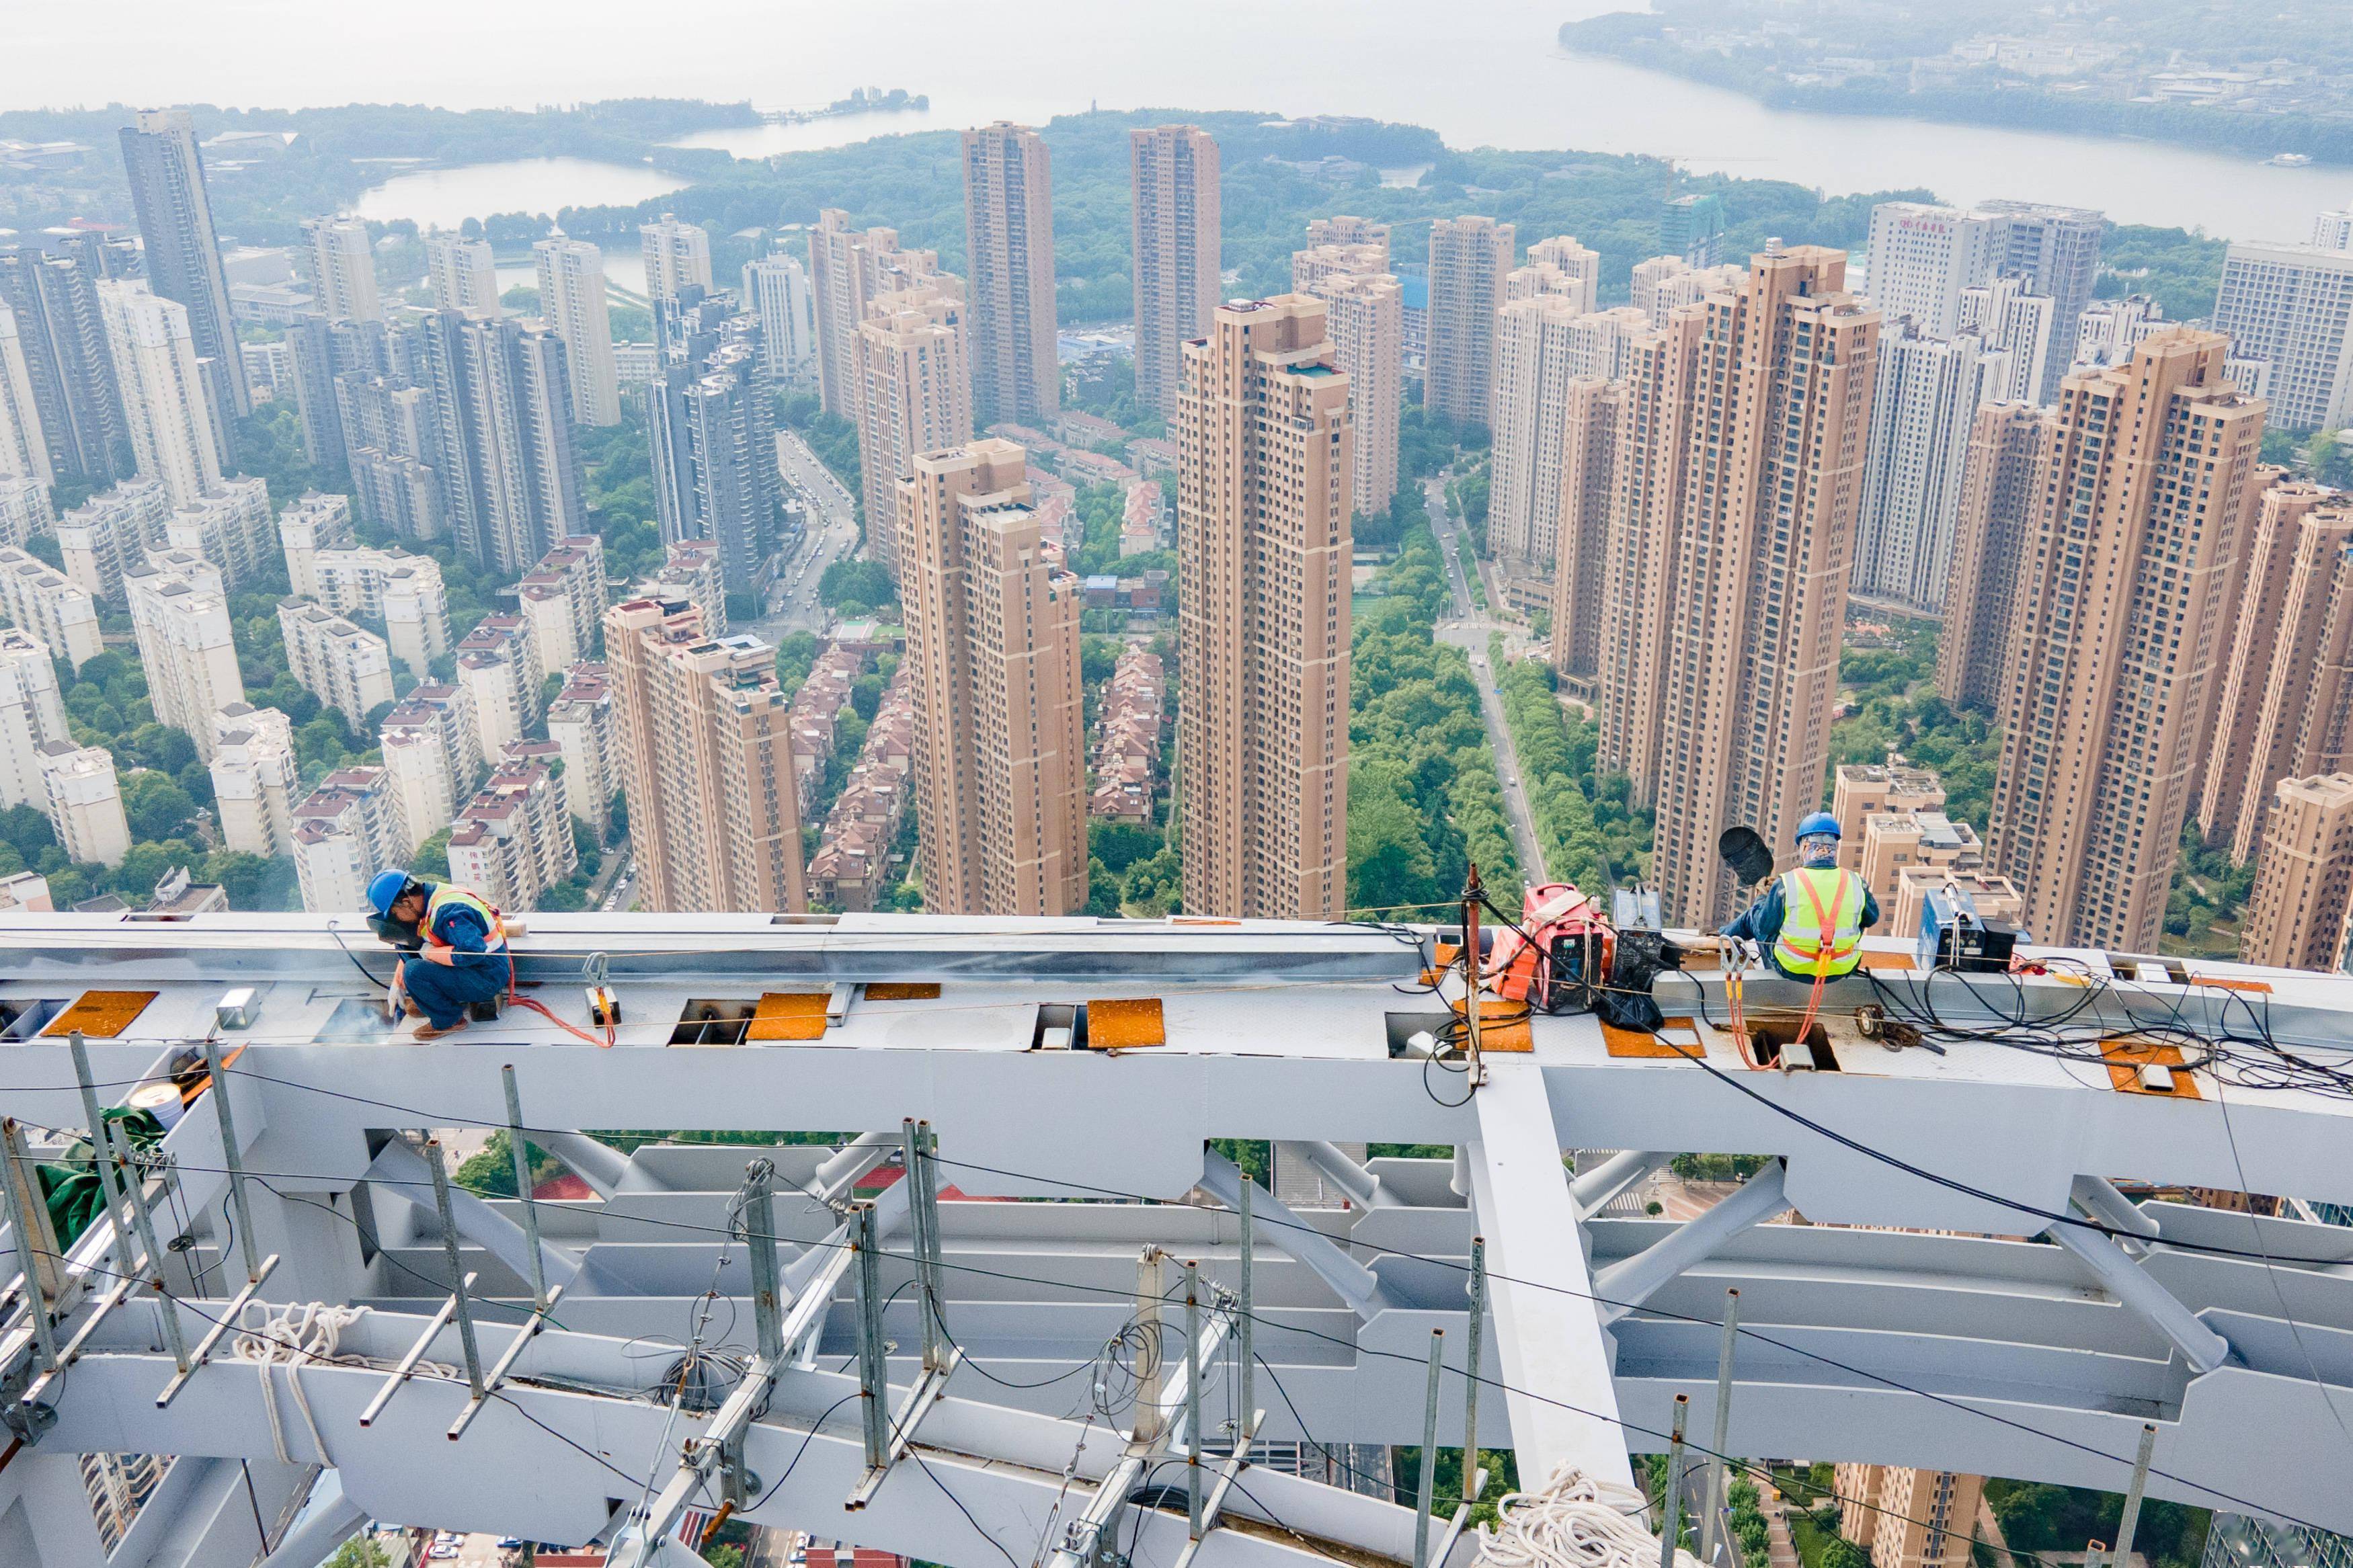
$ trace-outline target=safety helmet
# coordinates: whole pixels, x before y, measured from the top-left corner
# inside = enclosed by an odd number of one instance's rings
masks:
[[[1818,811],[1804,818],[1796,829],[1795,839],[1801,843],[1808,838],[1819,836],[1825,836],[1834,840],[1841,838],[1841,826],[1836,817],[1830,813]]]
[[[405,869],[392,868],[382,871],[370,880],[366,891],[367,901],[379,918],[389,918],[394,905],[411,886],[411,879]]]

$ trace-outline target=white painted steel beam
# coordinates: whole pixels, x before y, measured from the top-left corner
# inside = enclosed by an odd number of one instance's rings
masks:
[[[2233,1352],[2230,1342],[2200,1321],[2179,1300],[2142,1268],[2113,1238],[2078,1225],[2052,1224],[2045,1234],[2082,1262],[2120,1303],[2165,1335],[2198,1373],[2209,1373],[2228,1363]]]
[[[1363,1319],[1401,1305],[1373,1272],[1273,1196],[1263,1185],[1252,1182],[1251,1204],[1263,1244],[1286,1253],[1313,1270]],[[1232,1161],[1213,1148],[1205,1150],[1201,1186],[1229,1209],[1240,1210],[1241,1183],[1248,1179]]]
[[[1783,1190],[1784,1173],[1781,1163],[1773,1160],[1722,1201],[1679,1226],[1643,1252],[1604,1268],[1596,1277],[1596,1293],[1601,1300],[1602,1321],[1612,1324],[1638,1307],[1664,1284],[1710,1256],[1729,1238],[1787,1210],[1790,1206]]]

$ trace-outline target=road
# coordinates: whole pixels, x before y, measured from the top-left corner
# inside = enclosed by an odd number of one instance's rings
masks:
[[[775,437],[779,470],[787,487],[808,509],[811,521],[797,550],[786,558],[778,582],[770,588],[767,612],[744,628],[773,641],[795,631],[824,632],[832,617],[818,599],[818,588],[827,566],[855,552],[859,539],[854,505],[849,492],[793,430],[779,430]]]
[[[1497,763],[1505,810],[1525,881],[1538,885],[1549,880],[1533,824],[1533,815],[1522,781],[1524,776],[1497,689],[1498,671],[1491,668],[1487,650],[1490,633],[1511,629],[1475,610],[1458,552],[1456,524],[1447,508],[1442,477],[1424,480],[1424,490],[1451,595],[1453,614],[1440,620],[1435,629],[1440,640],[1465,648],[1480,694],[1482,716]]]

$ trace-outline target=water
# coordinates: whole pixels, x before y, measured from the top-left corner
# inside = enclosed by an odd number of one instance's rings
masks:
[[[1425,0],[1197,0],[1186,5],[1104,5],[1098,0],[1002,0],[978,26],[967,0],[902,0],[880,24],[872,8],[805,0],[701,0],[688,47],[651,47],[638,0],[573,0],[559,28],[519,0],[408,0],[402,25],[417,37],[465,40],[462,48],[387,50],[367,8],[318,6],[313,0],[240,0],[234,47],[224,47],[216,10],[175,0],[112,0],[107,6],[0,6],[0,107],[83,101],[423,101],[465,108],[662,94],[815,107],[865,83],[930,94],[931,110],[766,127],[694,139],[751,155],[1002,118],[1036,121],[1089,107],[1166,106],[1363,114],[1432,126],[1455,146],[1588,149],[1671,155],[1694,170],[1788,179],[1836,192],[1925,185],[1955,201],[2004,195],[2102,207],[2121,221],[2189,225],[2236,237],[2302,237],[2313,213],[2353,199],[2353,170],[2266,168],[2252,159],[2144,143],[1913,121],[1806,115],[1769,110],[1731,93],[1558,49],[1560,21],[1617,8],[1611,0],[1461,0],[1434,13]],[[413,209],[431,193],[442,216],[614,199],[623,174],[654,183],[651,171],[614,172],[610,186],[527,185],[522,170],[498,165],[404,179],[467,177],[399,198]]]
[[[402,174],[363,193],[352,209],[359,216],[382,222],[408,217],[425,227],[456,228],[468,217],[483,218],[498,213],[521,212],[554,214],[565,205],[631,205],[681,187],[682,180],[649,168],[561,157],[529,159]]]

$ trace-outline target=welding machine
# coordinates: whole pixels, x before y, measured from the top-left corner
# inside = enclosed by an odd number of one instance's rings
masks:
[[[2012,953],[2021,933],[2010,922],[1982,917],[1972,894],[1950,885],[1931,891],[1923,901],[1915,963],[1922,970],[1943,968],[1967,973],[2004,973],[2010,968]]]

